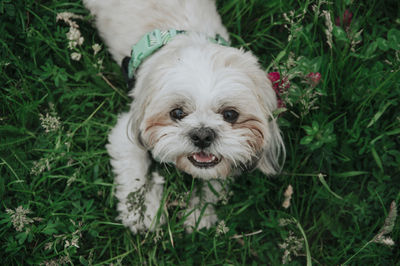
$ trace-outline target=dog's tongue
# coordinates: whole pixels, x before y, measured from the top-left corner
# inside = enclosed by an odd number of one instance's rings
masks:
[[[207,154],[203,152],[198,152],[200,153],[195,153],[193,156],[196,161],[201,162],[210,162],[214,160],[215,158],[216,157],[211,154]]]

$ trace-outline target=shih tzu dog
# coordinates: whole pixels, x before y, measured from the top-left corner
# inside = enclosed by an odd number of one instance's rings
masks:
[[[218,192],[225,188],[222,181],[256,167],[268,176],[279,171],[284,157],[284,146],[273,112],[277,107],[277,98],[265,73],[251,52],[229,47],[229,35],[218,14],[214,0],[84,0],[84,5],[94,14],[97,28],[113,57],[124,69],[132,87],[130,95],[133,99],[129,112],[120,114],[117,124],[110,133],[107,147],[115,176],[116,194],[120,221],[135,233],[154,229],[165,221],[160,205],[163,195],[164,178],[156,172],[148,173],[152,158],[159,162],[173,164],[180,170],[204,181],[202,189],[193,193],[188,205],[184,224],[188,231],[198,228],[210,228],[217,220],[213,205],[218,201]]]

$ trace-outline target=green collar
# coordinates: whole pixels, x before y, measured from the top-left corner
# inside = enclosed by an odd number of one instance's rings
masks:
[[[158,50],[163,46],[173,39],[176,35],[180,34],[184,34],[187,32],[182,30],[181,31],[173,29],[167,30],[162,30],[156,29],[144,35],[136,44],[132,46],[131,57],[129,61],[128,70],[128,76],[130,79],[134,78],[134,75],[137,69],[144,59],[148,57]],[[210,42],[225,46],[230,46],[229,42],[222,37],[218,34],[214,38],[210,37],[207,38]]]

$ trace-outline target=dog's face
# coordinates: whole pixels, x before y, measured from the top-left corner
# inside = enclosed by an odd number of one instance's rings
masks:
[[[183,47],[170,54],[164,50],[152,58],[152,61],[141,69],[135,93],[136,108],[132,110],[137,137],[144,147],[151,151],[154,158],[162,162],[172,162],[180,169],[194,176],[205,179],[226,177],[237,171],[251,169],[257,166],[266,173],[270,174],[275,172],[282,142],[276,122],[272,118],[272,112],[276,107],[276,98],[268,80],[252,55],[236,49],[210,44],[206,44],[211,48]]]

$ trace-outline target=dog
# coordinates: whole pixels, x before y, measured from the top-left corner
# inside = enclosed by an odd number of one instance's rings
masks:
[[[226,187],[221,180],[227,180],[243,172],[257,168],[267,175],[273,175],[280,171],[283,163],[285,150],[280,131],[273,113],[277,108],[277,98],[270,82],[255,56],[251,52],[229,46],[229,35],[227,29],[223,26],[214,0],[83,0],[85,5],[94,17],[98,31],[116,62],[123,67],[132,87],[130,95],[133,99],[129,111],[119,115],[117,123],[109,135],[109,142],[106,147],[111,159],[111,163],[115,176],[118,219],[134,233],[152,231],[166,221],[160,207],[163,196],[164,178],[156,172],[148,173],[152,159],[162,163],[172,164],[185,173],[204,181],[201,189],[192,194],[188,205],[184,225],[188,232],[197,229],[212,227],[218,220],[213,206],[218,200],[217,194]]]

